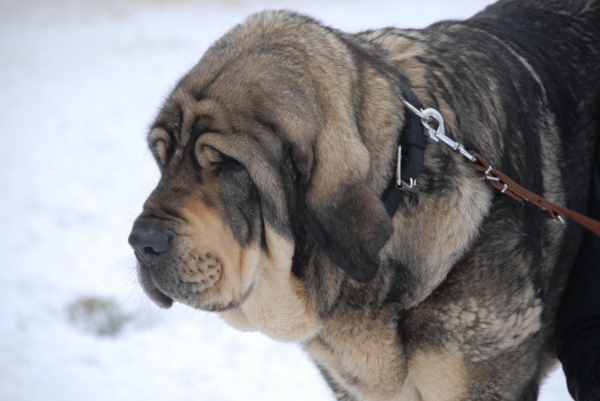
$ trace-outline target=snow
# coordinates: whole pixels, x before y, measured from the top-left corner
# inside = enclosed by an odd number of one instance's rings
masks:
[[[447,1],[443,0],[362,2],[349,0],[292,2],[288,1],[116,1],[4,1],[0,1],[0,126],[4,172],[0,177],[0,289],[3,301],[0,307],[0,400],[231,400],[329,400],[333,398],[317,371],[297,345],[277,343],[260,334],[235,332],[215,316],[178,305],[167,311],[156,308],[141,291],[135,275],[135,261],[126,240],[132,223],[159,176],[145,143],[146,128],[176,80],[192,66],[212,42],[252,12],[267,8],[289,8],[304,12],[338,28],[353,31],[384,26],[421,27],[440,19],[468,17],[490,2],[485,0]],[[540,399],[546,401],[569,400],[560,370],[545,383]]]

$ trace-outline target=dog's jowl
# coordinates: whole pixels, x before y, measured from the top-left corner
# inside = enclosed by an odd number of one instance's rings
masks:
[[[578,212],[585,213],[591,166],[600,129],[600,0],[512,1],[500,1],[468,20],[440,22],[422,30],[384,29],[351,34],[331,29],[310,18],[282,10],[254,14],[215,43],[174,89],[149,131],[148,143],[163,174],[135,223],[129,240],[137,255],[139,280],[148,296],[163,308],[177,301],[198,309],[217,312],[226,322],[242,330],[258,330],[277,340],[302,343],[340,400],[536,400],[540,381],[554,361],[552,338],[555,315],[581,236],[581,227],[557,224],[527,205],[515,203],[492,190],[457,152],[429,140],[421,173],[391,219],[386,212],[381,197],[395,175],[397,150],[408,115],[402,101],[407,86],[425,107],[436,108],[444,117],[447,135],[484,155],[493,165],[530,190]]]

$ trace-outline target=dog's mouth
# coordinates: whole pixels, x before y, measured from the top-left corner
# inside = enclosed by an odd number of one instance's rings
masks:
[[[152,278],[149,269],[138,264],[137,270],[140,283],[143,289],[149,298],[156,303],[159,307],[166,308],[170,308],[173,304],[173,299],[167,295],[159,288]]]
[[[198,287],[197,283],[191,282],[186,282],[186,276],[177,275],[177,277],[171,275],[165,274],[164,270],[156,270],[154,266],[150,265],[145,265],[138,261],[137,267],[139,280],[142,287],[147,296],[161,308],[170,308],[175,301],[196,309],[212,312],[221,312],[234,309],[240,306],[246,299],[252,291],[253,284],[236,300],[219,293],[215,294],[210,293],[221,286],[217,284],[214,290],[212,287]],[[231,291],[225,291],[227,294]],[[219,291],[223,291],[222,287]]]

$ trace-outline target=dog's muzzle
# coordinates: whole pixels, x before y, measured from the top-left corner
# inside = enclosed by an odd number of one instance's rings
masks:
[[[135,223],[128,239],[129,243],[132,247],[138,260],[138,276],[143,289],[149,297],[161,307],[168,308],[173,305],[173,299],[160,290],[151,276],[150,269],[167,256],[171,247],[173,236],[163,229],[159,221],[138,219]]]

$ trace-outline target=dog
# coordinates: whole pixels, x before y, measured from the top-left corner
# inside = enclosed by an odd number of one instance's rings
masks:
[[[161,179],[135,222],[129,240],[137,255],[139,280],[148,297],[164,308],[176,301],[198,309],[215,312],[236,329],[261,332],[278,341],[297,342],[310,354],[338,400],[536,400],[541,379],[555,362],[553,335],[557,310],[583,231],[571,222],[560,225],[526,203],[516,203],[491,187],[461,154],[428,138],[421,173],[389,216],[382,199],[395,176],[399,141],[412,114],[404,104],[407,87],[424,107],[436,109],[443,118],[447,135],[483,155],[492,165],[529,190],[584,214],[600,122],[600,0],[502,0],[467,20],[439,22],[421,30],[388,28],[352,34],[332,29],[308,17],[287,11],[267,11],[252,16],[220,38],[176,85],[151,127],[147,141],[161,171]]]

